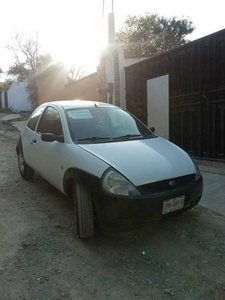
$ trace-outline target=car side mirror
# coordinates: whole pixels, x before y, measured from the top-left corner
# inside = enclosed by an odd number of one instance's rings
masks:
[[[42,134],[41,135],[41,140],[45,142],[52,142],[56,140],[56,136],[54,134],[50,133],[44,133]]]
[[[51,133],[45,133],[41,134],[41,140],[46,142],[50,142],[57,141],[61,143],[64,143],[64,137],[63,135],[57,136]]]
[[[149,128],[154,134],[155,130],[155,127],[149,127]]]

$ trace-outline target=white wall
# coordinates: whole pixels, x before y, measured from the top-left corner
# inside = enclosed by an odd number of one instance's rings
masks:
[[[13,82],[8,90],[8,107],[11,109],[15,111],[28,111],[32,110],[32,105],[30,101],[29,100],[29,96],[27,91],[27,87],[28,83],[24,82]]]
[[[162,76],[155,78],[151,79],[147,81],[147,101],[148,123],[148,127],[155,127],[156,131],[154,132],[158,135],[169,140],[169,75],[164,75],[166,76]]]

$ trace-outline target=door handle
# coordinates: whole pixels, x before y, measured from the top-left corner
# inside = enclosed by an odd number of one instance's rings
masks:
[[[33,144],[31,145],[36,144],[36,139],[32,139],[34,140],[30,143]]]

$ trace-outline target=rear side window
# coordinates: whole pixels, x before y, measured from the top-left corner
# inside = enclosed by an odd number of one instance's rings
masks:
[[[37,123],[39,119],[39,118],[42,113],[44,109],[44,107],[40,108],[30,117],[30,118],[27,124],[27,127],[34,131]]]

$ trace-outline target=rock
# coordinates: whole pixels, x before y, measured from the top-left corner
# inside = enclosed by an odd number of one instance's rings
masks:
[[[203,260],[202,263],[203,264],[207,264],[209,262],[207,260]]]
[[[169,295],[173,297],[174,295],[174,293],[171,288],[168,288],[164,289],[164,294]]]

